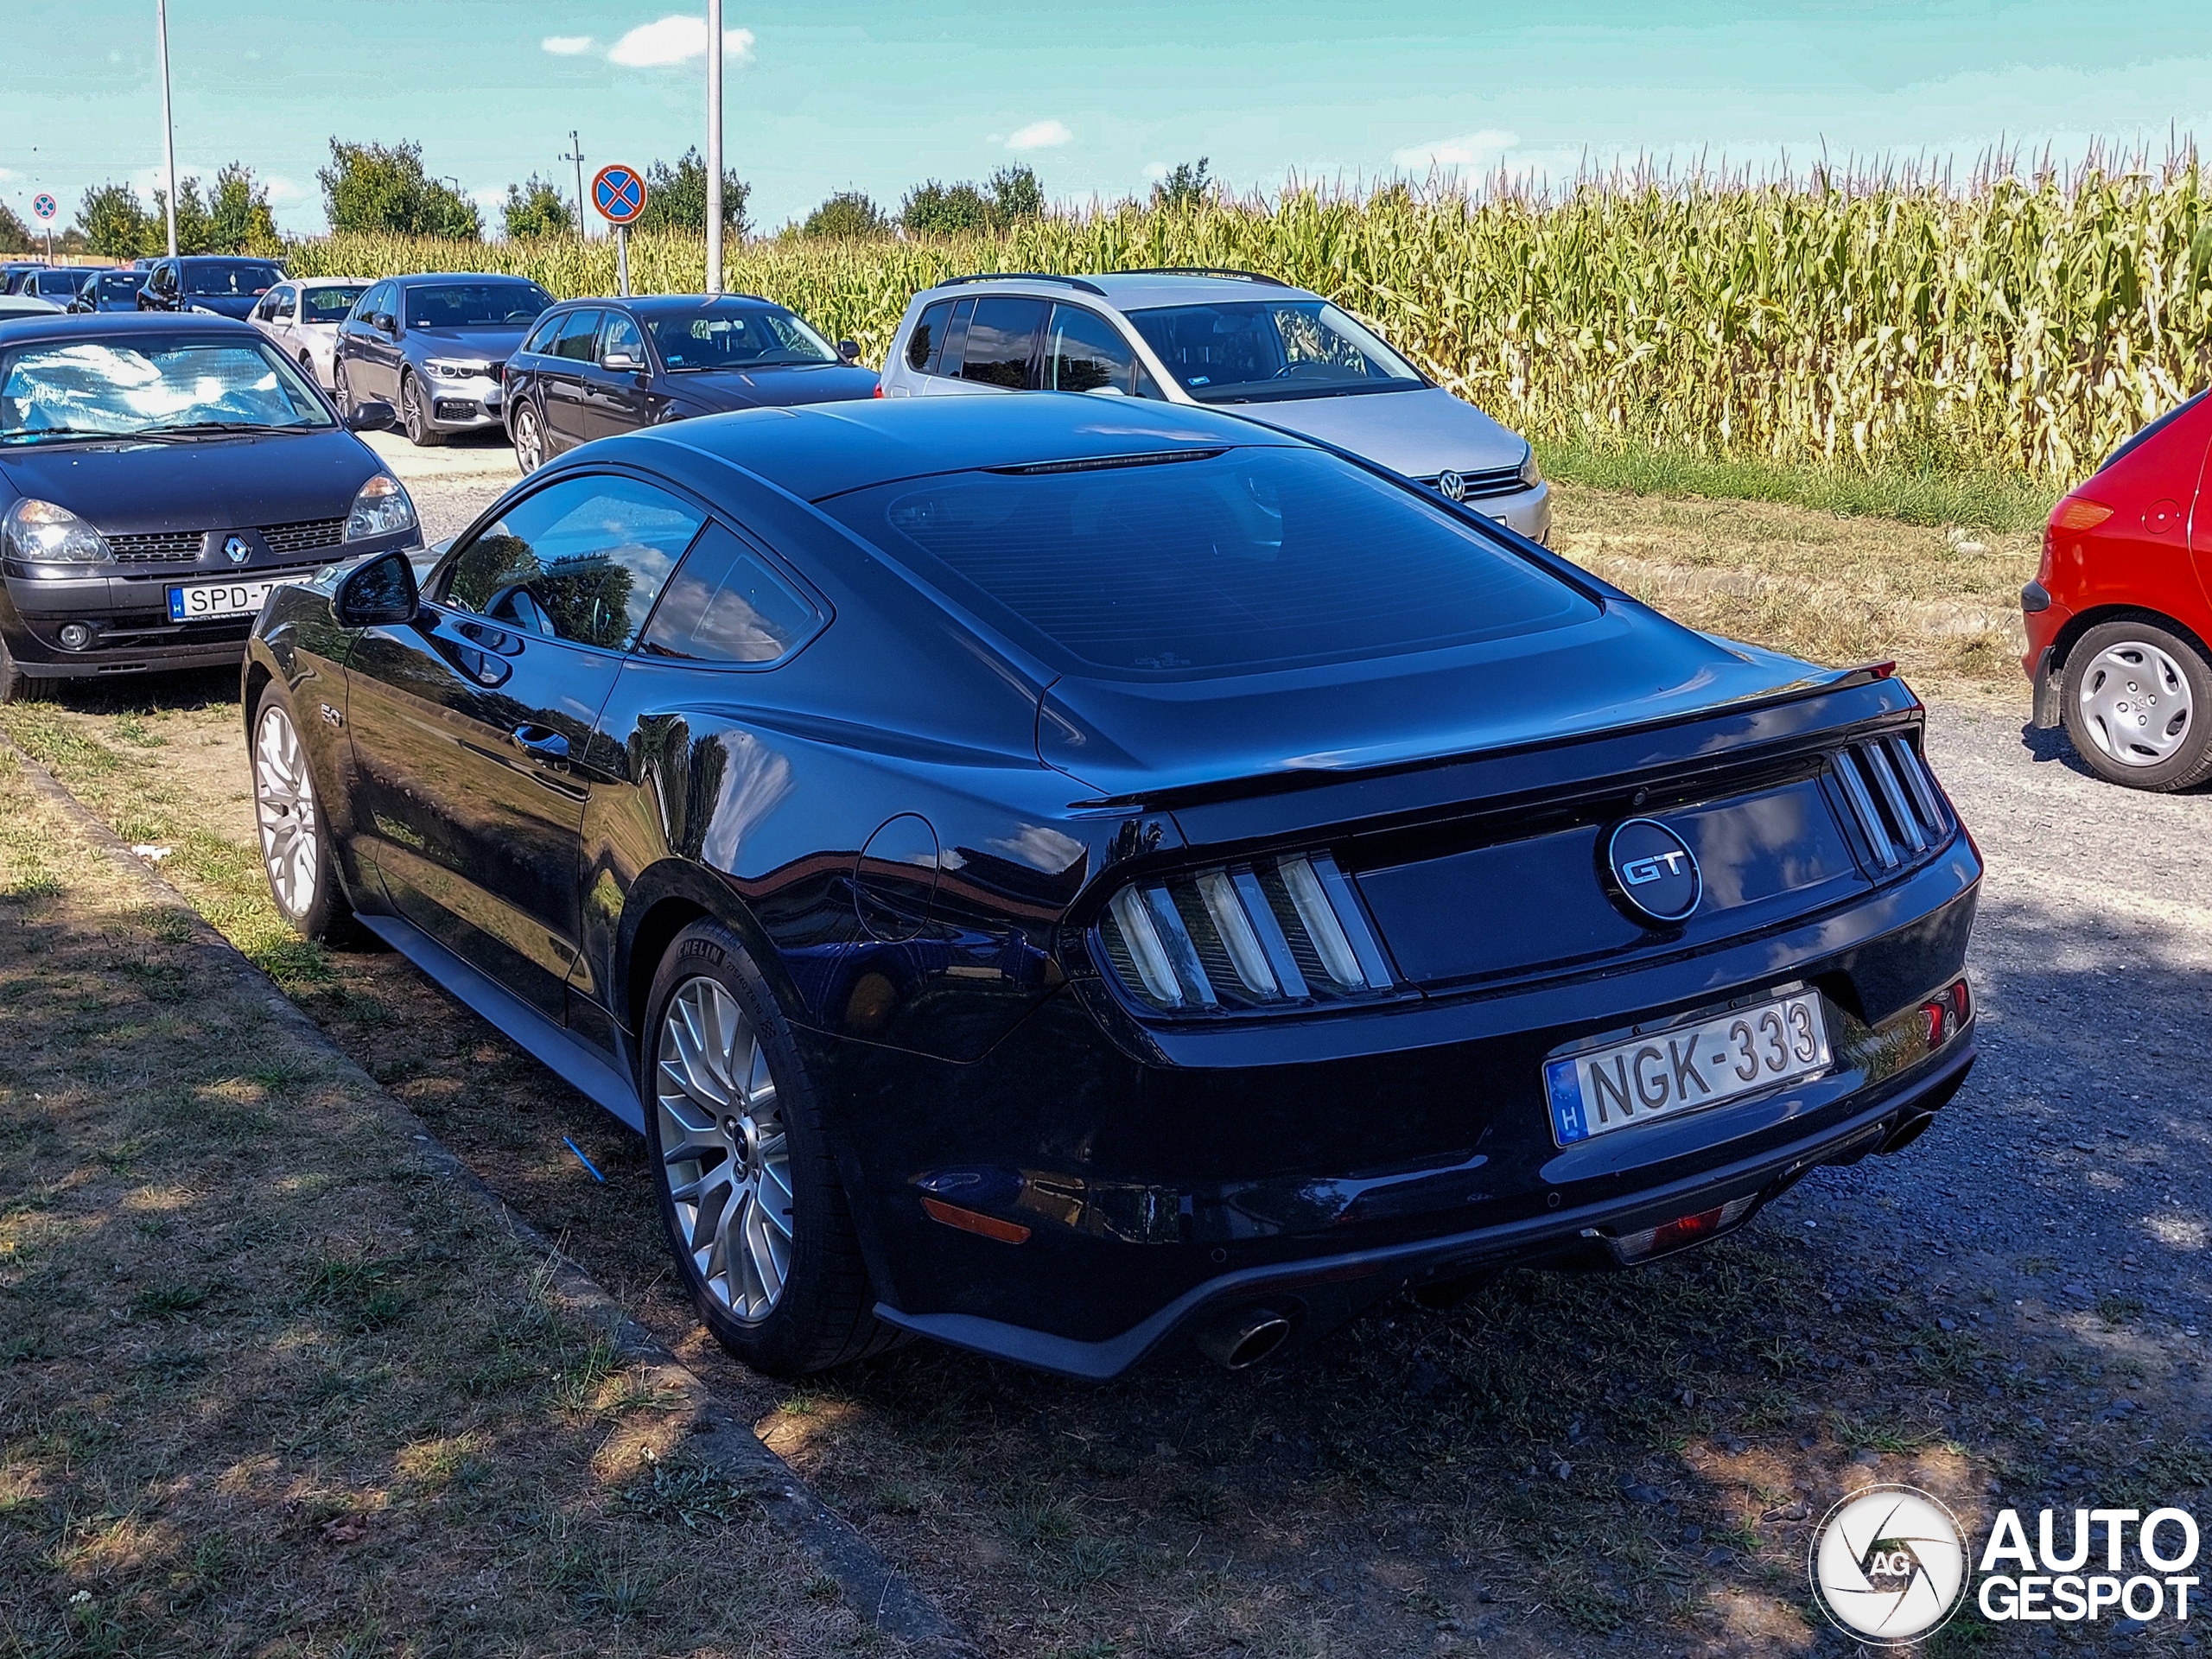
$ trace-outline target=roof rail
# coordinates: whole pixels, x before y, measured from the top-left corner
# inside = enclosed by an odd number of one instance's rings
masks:
[[[1294,286],[1270,275],[1234,269],[1189,266],[1139,268],[1113,271],[1111,275],[1151,275],[1203,276],[1245,281],[1283,288]]]
[[[938,288],[998,280],[1025,280],[1061,283],[1102,298],[1106,297],[1104,291],[1095,284],[1084,279],[1067,276],[1033,272],[1002,271],[975,274],[943,279],[931,286]]]

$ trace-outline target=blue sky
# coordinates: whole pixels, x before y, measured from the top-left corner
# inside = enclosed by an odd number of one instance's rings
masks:
[[[863,188],[890,206],[918,179],[979,177],[1013,160],[1033,165],[1058,200],[1139,194],[1166,164],[1202,156],[1232,185],[1274,189],[1291,174],[1353,182],[1442,166],[1560,174],[1643,151],[1684,164],[1700,156],[1741,164],[1877,152],[1969,160],[1999,139],[2075,157],[2097,138],[2164,146],[2171,128],[2212,143],[2212,8],[2202,0],[1840,0],[1504,4],[1488,0],[1206,0],[1051,7],[997,0],[923,4],[728,0],[727,141],[734,166],[754,186],[753,221],[771,229],[840,188]],[[270,181],[280,225],[296,232],[323,225],[315,175],[330,137],[421,143],[429,168],[491,201],[532,171],[572,179],[558,156],[576,128],[588,163],[672,158],[703,131],[704,0],[168,0],[180,173],[205,175],[238,157]],[[0,66],[0,196],[26,217],[33,194],[50,188],[70,214],[87,186],[114,177],[150,186],[162,156],[151,0],[8,0]]]

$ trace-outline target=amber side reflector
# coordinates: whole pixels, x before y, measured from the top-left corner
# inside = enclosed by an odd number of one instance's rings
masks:
[[[1027,1241],[1032,1232],[1027,1226],[1008,1222],[943,1201],[925,1195],[920,1201],[925,1212],[938,1223],[1000,1242],[1016,1244]]]
[[[2100,503],[2075,498],[2068,498],[2061,502],[2052,515],[2050,525],[2053,529],[2068,531],[2082,531],[2095,527],[2112,517],[2114,510]]]

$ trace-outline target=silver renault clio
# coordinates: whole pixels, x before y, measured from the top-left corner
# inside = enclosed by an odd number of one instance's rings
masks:
[[[1342,448],[1436,488],[1534,540],[1549,543],[1550,493],[1527,441],[1433,383],[1366,326],[1319,296],[1254,273],[1173,270],[1060,276],[1007,273],[954,279],[920,292],[908,304],[880,378],[882,397],[936,396],[1047,390],[1205,404]]]

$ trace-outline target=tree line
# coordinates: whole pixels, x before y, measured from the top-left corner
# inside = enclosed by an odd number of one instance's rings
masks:
[[[480,241],[487,230],[484,212],[453,180],[428,174],[419,144],[351,142],[331,137],[329,162],[317,175],[331,231]],[[893,213],[856,189],[833,194],[789,232],[809,238],[866,239],[897,235],[936,236],[997,231],[1043,215],[1048,207],[1043,183],[1033,168],[1006,166],[982,182],[929,180],[910,190]],[[241,161],[219,168],[211,185],[194,177],[179,181],[175,210],[179,253],[276,253],[283,242],[273,221],[267,186]],[[73,226],[56,238],[64,248],[123,260],[166,251],[167,194],[156,188],[149,207],[130,183],[110,181],[86,190]],[[639,229],[705,232],[707,170],[696,147],[671,163],[656,159],[645,170],[647,200]],[[578,204],[553,180],[536,175],[508,187],[499,226],[510,238],[533,239],[576,234]],[[1152,189],[1156,207],[1196,204],[1212,188],[1204,159],[1179,164]],[[749,185],[728,171],[722,186],[725,232],[741,237],[748,232]],[[29,248],[39,238],[12,210],[0,203],[0,248]]]

